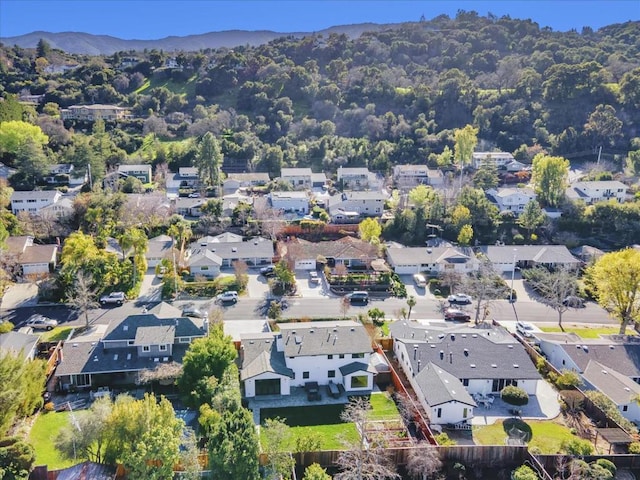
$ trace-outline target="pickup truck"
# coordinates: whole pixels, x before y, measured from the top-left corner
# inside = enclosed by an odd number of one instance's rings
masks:
[[[120,306],[126,301],[126,297],[124,292],[113,292],[109,294],[100,297],[99,302],[101,305],[116,305]]]

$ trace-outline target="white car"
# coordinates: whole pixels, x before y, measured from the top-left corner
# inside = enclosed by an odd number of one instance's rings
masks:
[[[447,301],[451,304],[462,304],[467,305],[472,303],[472,297],[466,294],[460,293],[456,294],[453,294],[448,296]]]
[[[222,303],[236,303],[238,300],[238,295],[237,291],[228,291],[221,294],[217,297],[218,301]]]
[[[523,322],[518,321],[516,324],[516,331],[521,335],[528,338],[533,336],[534,327],[530,324]]]
[[[320,283],[320,278],[317,272],[315,271],[310,271],[309,274],[309,279],[310,283],[312,283],[316,284]]]
[[[193,192],[188,195],[188,198],[198,198],[200,197],[200,193],[196,192]]]
[[[427,282],[425,276],[419,273],[417,273],[413,275],[413,279],[417,287],[422,288],[426,288]]]
[[[30,317],[27,321],[25,325],[35,330],[51,330],[57,326],[58,322],[54,319],[50,319],[39,314],[35,314]]]

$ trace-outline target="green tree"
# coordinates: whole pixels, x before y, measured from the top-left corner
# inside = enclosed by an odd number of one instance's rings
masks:
[[[199,142],[196,156],[193,163],[197,167],[199,175],[207,185],[218,187],[222,179],[220,170],[223,160],[223,155],[217,140],[211,132],[207,132]]]
[[[458,243],[462,246],[469,246],[474,234],[472,225],[463,225],[461,228],[457,238]]]
[[[11,182],[16,188],[24,190],[30,190],[35,188],[37,184],[41,182],[44,176],[49,173],[50,167],[50,162],[41,145],[35,142],[31,138],[27,138],[17,149],[14,167],[19,171],[11,177]]]
[[[122,251],[124,261],[129,255],[131,249],[133,252],[133,279],[134,285],[137,281],[136,277],[138,269],[142,272],[147,270],[145,255],[144,255],[148,249],[148,240],[144,231],[138,228],[130,228],[122,232],[124,233],[117,238]]]
[[[0,124],[0,154],[11,154],[15,155],[24,144],[30,141],[35,145],[41,147],[45,146],[49,140],[48,136],[44,134],[39,126],[22,121],[5,121]]]
[[[503,401],[509,404],[516,406],[522,406],[526,405],[529,401],[529,397],[526,391],[521,388],[517,387],[513,385],[508,385],[502,389],[500,394]]]
[[[417,447],[412,449],[407,459],[407,469],[409,473],[414,479],[421,480],[427,480],[442,469],[442,463],[439,457],[437,448],[429,444],[429,442],[424,441],[418,443]]]
[[[640,322],[640,251],[629,249],[608,253],[599,258],[594,264],[586,270],[587,280],[594,289],[595,296],[599,304],[621,323],[619,334],[625,334],[627,326],[636,322]]]
[[[462,184],[462,180],[464,167],[470,164],[472,160],[472,155],[477,143],[478,129],[470,125],[466,125],[463,129],[454,129],[454,138],[455,142],[454,147],[454,158],[461,170],[461,186]]]
[[[408,198],[409,198],[409,202],[417,208],[424,208],[431,200],[435,192],[432,188],[424,185],[418,185],[409,191]]]
[[[227,410],[222,413],[218,422],[213,425],[209,433],[209,460],[214,480],[258,480],[259,476],[258,464],[259,442],[251,412],[244,408],[232,411]]]
[[[583,382],[579,374],[572,370],[563,369],[560,375],[558,375],[554,382],[556,386],[559,390],[571,390],[581,386]]]
[[[379,307],[375,307],[373,308],[368,310],[367,314],[375,326],[381,327],[384,323],[385,312],[378,308]]]
[[[474,187],[484,190],[495,188],[500,184],[500,180],[498,174],[497,167],[493,164],[486,164],[480,166],[473,176],[473,183]]]
[[[616,110],[610,105],[598,105],[595,110],[591,113],[587,122],[584,126],[584,133],[591,141],[592,147],[602,146],[610,146],[615,144],[618,139],[622,136],[622,130],[623,122],[616,117]]]
[[[564,197],[565,189],[567,185],[568,174],[570,165],[568,160],[561,157],[555,157],[547,156],[542,153],[534,156],[532,170],[532,182],[535,186],[536,193],[540,202],[545,205],[556,208]]]
[[[539,476],[533,469],[526,465],[522,465],[512,472],[511,477],[512,480],[538,480]]]
[[[326,473],[326,469],[323,469],[318,463],[314,463],[310,465],[305,469],[304,476],[302,480],[331,480],[332,477]]]
[[[412,295],[408,297],[406,301],[407,305],[409,308],[406,319],[409,319],[413,308],[417,303],[417,302],[416,298]]]
[[[213,217],[219,219],[222,215],[222,207],[223,207],[221,199],[214,198],[208,200],[201,206],[200,210],[202,214]]]
[[[50,45],[45,39],[41,38],[40,38],[37,44],[36,49],[36,55],[37,57],[46,58],[48,57],[51,51],[51,49]]]
[[[7,437],[0,440],[0,477],[4,480],[27,480],[36,460],[35,450],[32,445],[17,437]]]
[[[279,479],[290,479],[292,471],[295,466],[295,461],[286,447],[290,441],[291,435],[290,429],[282,419],[279,418],[265,419],[262,429],[262,433],[261,437],[265,440],[262,450],[267,456],[268,462],[269,478]]]
[[[11,121],[21,121],[23,117],[24,109],[22,104],[18,100],[16,95],[10,95],[12,94],[3,96],[3,101],[0,101],[0,124],[5,123]],[[1,148],[0,151],[1,154]]]
[[[210,402],[217,383],[222,377],[224,372],[236,358],[237,353],[229,336],[225,336],[221,325],[213,325],[208,337],[197,339],[191,343],[183,359],[183,371],[177,382],[178,387],[187,405],[196,408],[205,403]]]
[[[274,274],[274,280],[277,286],[285,293],[290,291],[294,287],[295,283],[295,276],[294,272],[290,269],[285,260],[283,259],[275,265]]]
[[[172,237],[179,247],[179,260],[181,263],[184,259],[186,243],[190,240],[193,234],[191,227],[191,223],[176,215],[174,219],[172,216],[172,223],[168,229],[167,234]]]
[[[544,212],[537,201],[534,199],[529,201],[520,215],[517,221],[520,226],[526,229],[529,237],[530,237],[532,232],[542,225],[546,221],[546,216]]]
[[[379,244],[380,236],[382,232],[382,228],[377,219],[373,218],[365,218],[358,226],[359,234],[361,239],[366,242],[374,244]]]
[[[564,440],[561,445],[560,449],[569,455],[582,456],[591,455],[594,450],[592,443],[588,440],[583,439],[575,437],[568,440]]]

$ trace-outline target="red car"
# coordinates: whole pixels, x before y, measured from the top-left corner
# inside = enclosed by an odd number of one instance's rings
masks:
[[[471,317],[468,313],[462,310],[453,308],[447,308],[444,313],[445,320],[466,321],[464,322],[470,321]]]

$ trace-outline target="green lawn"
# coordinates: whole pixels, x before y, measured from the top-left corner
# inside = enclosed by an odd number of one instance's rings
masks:
[[[387,393],[373,393],[370,398],[370,402],[373,410],[370,419],[373,420],[394,420],[401,419],[396,404]]]
[[[543,454],[555,454],[560,451],[560,447],[563,441],[570,439],[575,437],[567,427],[550,421],[523,421],[516,419],[508,419],[504,421],[499,421],[494,424],[477,428],[473,430],[473,439],[477,445],[506,445],[507,432],[515,425],[520,429],[529,433],[530,439],[528,443],[529,448],[536,447]]]
[[[36,460],[35,465],[48,465],[49,469],[56,469],[65,468],[74,464],[73,460],[64,459],[54,447],[54,441],[61,429],[65,426],[69,424],[69,412],[50,412],[39,414],[31,430],[29,440],[34,447],[36,454]]]
[[[602,335],[606,335],[617,334],[619,331],[619,327],[577,327],[565,326],[564,332],[569,333],[574,333],[579,336],[586,339],[591,338],[598,338]],[[559,327],[540,327],[541,330],[545,332],[555,333],[563,331]],[[631,328],[627,328],[627,335],[634,335],[635,331]]]
[[[65,340],[68,338],[69,334],[73,327],[57,327],[48,332],[43,333],[41,339],[44,342],[56,342],[61,340]]]
[[[195,90],[195,86],[197,75],[194,75],[185,81],[174,81],[169,78],[158,79],[156,76],[152,76],[151,79],[147,79],[144,84],[139,87],[135,92],[137,94],[149,93],[147,91],[153,88],[164,87],[175,94],[182,95],[193,96]]]

